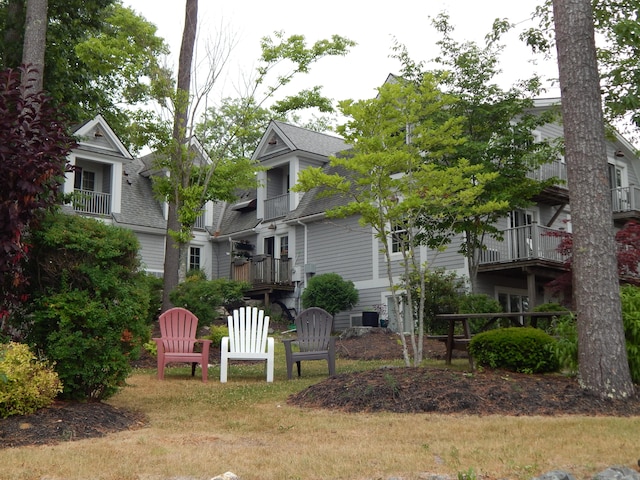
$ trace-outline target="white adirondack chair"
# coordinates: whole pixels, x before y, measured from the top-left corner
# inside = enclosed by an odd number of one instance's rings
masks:
[[[274,338],[268,336],[269,316],[264,315],[264,311],[254,307],[244,307],[233,311],[233,315],[228,315],[228,322],[229,336],[222,337],[221,346],[220,380],[223,384],[227,381],[228,365],[229,360],[246,360],[251,361],[266,360],[266,382],[273,382],[274,370]]]

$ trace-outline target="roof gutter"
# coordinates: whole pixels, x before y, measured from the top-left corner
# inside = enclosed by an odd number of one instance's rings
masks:
[[[326,213],[322,212],[324,213],[320,213],[307,216],[300,218],[289,220],[283,223],[290,225],[300,224],[301,225],[304,223],[308,223],[322,219],[326,218]]]
[[[234,232],[229,234],[219,235],[216,236],[215,234],[211,236],[210,240],[215,242],[232,239],[232,237],[236,237],[244,235],[252,234],[256,234],[257,233],[255,227],[254,228],[248,229],[241,231]]]

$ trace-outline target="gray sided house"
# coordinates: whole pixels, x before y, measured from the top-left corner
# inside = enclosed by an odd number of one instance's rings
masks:
[[[245,280],[252,284],[250,296],[268,303],[279,302],[296,311],[301,309],[301,295],[312,275],[334,272],[353,282],[361,294],[359,303],[353,310],[337,314],[335,329],[340,330],[363,323],[363,313],[384,305],[391,326],[399,330],[401,321],[392,314],[390,294],[385,262],[379,244],[370,228],[360,226],[357,218],[329,219],[324,213],[343,199],[338,198],[318,198],[317,191],[302,193],[290,192],[299,171],[309,166],[328,167],[328,158],[350,148],[340,138],[273,121],[268,127],[253,157],[265,170],[260,173],[260,185],[256,191],[245,192],[236,203],[216,205],[212,240],[214,260],[213,276]],[[497,224],[504,235],[503,241],[487,239],[481,253],[476,292],[486,294],[500,301],[506,311],[528,311],[538,304],[559,300],[550,296],[544,285],[565,271],[564,259],[557,251],[559,238],[548,233],[556,231],[571,231],[571,217],[564,159],[556,158],[529,174],[540,181],[553,177],[562,180],[556,185],[546,189],[534,199],[535,203],[528,209],[511,212]],[[607,144],[614,222],[618,229],[629,219],[640,219],[640,164],[633,147],[618,135]],[[469,277],[468,260],[457,252],[462,239],[458,238],[444,251],[432,251],[423,246],[417,254],[432,268],[442,268]],[[549,124],[532,133],[537,140],[563,136],[561,124]],[[543,99],[536,102],[536,110],[556,107],[560,99]],[[397,254],[394,271],[399,273],[401,254]]]
[[[341,138],[272,120],[252,157],[264,168],[258,173],[259,185],[256,190],[243,192],[234,203],[206,204],[194,230],[190,247],[189,268],[200,268],[211,278],[230,278],[251,283],[250,296],[267,304],[276,303],[298,313],[301,309],[301,295],[313,275],[333,272],[354,283],[360,294],[360,302],[353,310],[337,313],[335,328],[340,330],[368,322],[368,312],[382,307],[391,327],[397,330],[403,328],[402,320],[392,313],[385,261],[371,228],[359,226],[358,218],[332,219],[325,216],[327,210],[346,200],[337,197],[320,198],[317,191],[301,193],[291,191],[300,171],[311,166],[329,168],[328,158],[350,149]],[[155,199],[152,190],[152,177],[166,172],[154,170],[153,154],[134,159],[102,118],[98,116],[75,129],[80,144],[69,156],[70,163],[76,166],[76,171],[67,175],[63,191],[76,194],[67,210],[132,230],[140,241],[140,255],[145,270],[159,276],[163,275],[167,205]],[[566,183],[561,182],[539,193],[530,209],[511,212],[497,223],[505,235],[502,241],[487,239],[481,252],[477,281],[477,290],[499,300],[507,311],[526,311],[539,304],[554,300],[544,288],[547,283],[565,271],[564,259],[557,251],[558,237],[547,233],[557,231],[571,231],[571,214]],[[640,163],[631,144],[617,135],[606,142],[614,226],[619,229],[630,219],[640,220]],[[421,262],[426,261],[431,268],[441,267],[463,276],[469,276],[469,263],[458,251],[461,239],[457,237],[446,251],[430,251],[424,246],[417,251]],[[564,158],[555,158],[530,174],[540,180],[551,178],[567,179]],[[562,125],[547,124],[532,133],[539,139],[562,137]],[[536,101],[536,109],[552,108],[560,99]],[[190,145],[199,159],[209,161],[196,140]],[[399,276],[401,253],[394,255],[393,271]]]
[[[153,154],[140,158],[133,158],[103,118],[99,115],[76,127],[72,133],[78,138],[78,147],[71,152],[68,159],[70,164],[75,166],[75,171],[67,174],[63,192],[74,194],[73,201],[64,209],[68,212],[95,218],[106,223],[132,230],[140,242],[140,255],[143,267],[146,271],[159,277],[163,276],[167,213],[166,203],[155,200],[152,189],[152,176],[165,174],[153,168]],[[204,226],[212,224],[213,207],[210,203],[203,211],[196,226],[190,248],[189,268],[201,268],[210,278],[212,261],[210,235]],[[206,162],[207,158],[195,138],[190,145],[196,155]]]

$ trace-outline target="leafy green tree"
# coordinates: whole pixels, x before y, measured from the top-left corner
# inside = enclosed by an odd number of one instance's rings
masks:
[[[52,208],[58,201],[58,189],[63,182],[67,155],[76,142],[65,133],[66,127],[49,101],[42,93],[27,93],[21,85],[21,70],[8,70],[0,73],[0,252],[0,333],[5,331],[6,321],[10,313],[26,300],[25,291],[27,280],[23,270],[25,261],[29,253],[29,243],[27,236],[30,229],[34,229],[43,213]]]
[[[459,118],[461,134],[466,140],[439,158],[433,160],[444,166],[452,166],[461,161],[469,161],[472,165],[479,166],[484,173],[499,173],[486,183],[478,201],[501,200],[501,207],[481,212],[471,212],[452,227],[463,236],[460,252],[468,258],[472,290],[475,290],[479,260],[486,236],[501,238],[495,223],[512,210],[525,208],[533,203],[532,198],[544,188],[554,184],[558,179],[551,179],[541,182],[529,177],[529,173],[541,165],[559,157],[559,145],[548,140],[534,141],[533,130],[558,118],[553,109],[542,113],[533,112],[533,99],[541,94],[541,79],[535,75],[505,90],[495,82],[500,71],[498,65],[503,46],[500,42],[502,35],[512,27],[507,21],[496,20],[491,31],[485,38],[485,45],[481,46],[473,42],[459,43],[453,39],[454,28],[445,14],[439,14],[432,23],[441,38],[437,42],[441,52],[434,60],[436,67],[434,72],[440,80],[442,89],[456,99],[447,107],[450,114]],[[424,74],[424,64],[412,62],[405,47],[395,44],[395,57],[402,62],[402,78],[418,83]]]
[[[332,315],[342,311],[350,310],[358,302],[359,294],[352,281],[346,280],[336,273],[326,273],[314,276],[309,281],[307,286],[302,295],[303,308],[319,307],[325,310]]]
[[[624,126],[629,120],[636,128],[640,126],[640,61],[637,53],[639,45],[637,12],[640,8],[640,0],[617,0],[592,2],[592,16],[597,39],[596,49],[601,90],[605,117],[608,123]],[[534,16],[539,21],[539,25],[522,33],[521,38],[536,52],[550,53],[554,49],[556,40],[553,21],[552,0],[546,0],[535,9]]]
[[[44,353],[48,360],[55,362],[55,369],[64,386],[63,397],[95,401],[108,398],[120,389],[131,370],[130,360],[136,356],[149,337],[148,311],[151,298],[150,292],[139,263],[137,238],[130,230],[111,226],[93,219],[70,215],[58,214],[48,216],[37,231],[32,232],[33,249],[30,265],[32,269],[32,300],[20,323],[26,330],[26,339],[33,348]]]
[[[169,203],[168,226],[168,241],[165,248],[164,291],[163,310],[172,305],[167,295],[186,277],[186,252],[194,224],[203,206],[209,201],[232,201],[240,189],[255,186],[255,173],[256,167],[246,154],[246,150],[243,146],[251,143],[256,133],[256,126],[265,117],[260,105],[268,99],[273,99],[280,87],[289,83],[295,75],[307,73],[315,62],[328,55],[344,55],[353,44],[350,40],[337,36],[307,46],[304,36],[294,35],[287,38],[280,32],[275,34],[275,40],[266,36],[261,42],[262,54],[252,90],[236,102],[228,101],[223,104],[233,119],[222,118],[222,125],[232,126],[231,132],[220,126],[221,115],[216,114],[214,119],[203,125],[207,144],[213,146],[209,151],[209,159],[203,162],[197,159],[187,145],[194,127],[188,120],[193,114],[196,104],[203,99],[189,94],[188,84],[179,78],[177,94],[171,98],[176,112],[180,112],[180,118],[176,117],[171,143],[160,145],[157,166],[169,172],[168,176],[154,177],[154,188],[159,197]],[[323,101],[317,89],[311,89],[276,102],[277,107],[284,110],[309,106],[327,107],[327,101]],[[259,87],[266,85],[270,80],[275,66],[290,63],[290,70],[276,78],[272,86],[267,87],[263,98],[259,100]],[[194,12],[187,16],[190,21],[197,22]],[[179,75],[187,76],[186,64]]]
[[[452,166],[442,166],[441,158],[453,153],[464,140],[461,135],[461,118],[451,115],[449,108],[456,99],[439,90],[437,76],[424,74],[418,82],[398,80],[379,87],[377,98],[355,102],[350,100],[339,103],[340,110],[349,120],[337,129],[353,148],[341,157],[330,157],[330,170],[309,167],[300,173],[295,190],[305,191],[322,186],[322,195],[338,195],[347,200],[344,204],[328,211],[327,215],[334,217],[360,216],[360,224],[371,226],[382,246],[386,261],[388,279],[396,312],[401,311],[399,290],[406,291],[406,306],[410,310],[408,318],[418,318],[417,340],[414,329],[410,328],[411,354],[405,336],[401,335],[405,364],[419,365],[422,360],[422,348],[426,269],[416,253],[416,247],[422,243],[438,249],[445,243],[457,223],[471,214],[482,214],[504,207],[501,201],[478,201],[486,184],[495,178],[497,172],[487,173],[463,160]],[[402,253],[404,279],[419,278],[417,291],[420,296],[415,303],[408,284],[395,285],[391,256],[393,250]],[[418,313],[414,316],[413,306],[418,304]]]
[[[172,86],[169,73],[160,66],[159,58],[169,50],[162,38],[156,36],[156,27],[117,0],[49,0],[44,73],[44,84],[56,107],[74,124],[101,113],[126,145],[136,147],[145,145],[150,135],[157,132],[157,122],[149,112],[139,111],[138,106],[145,103],[159,90],[163,90]],[[16,68],[21,65],[24,39],[26,0],[0,0],[0,25],[4,34],[0,38],[0,65],[4,68]]]

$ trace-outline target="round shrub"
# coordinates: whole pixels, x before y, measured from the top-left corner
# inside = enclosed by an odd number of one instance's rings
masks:
[[[33,292],[28,315],[23,321],[27,342],[55,363],[55,369],[64,387],[62,397],[81,400],[103,400],[117,392],[123,385],[131,370],[130,360],[138,355],[142,346],[149,338],[149,307],[151,300],[150,284],[141,272],[138,251],[139,244],[133,232],[92,219],[69,215],[49,215],[42,224],[42,228],[32,233],[33,246],[30,266]]]
[[[517,327],[510,327],[487,331],[474,336],[470,343],[469,351],[479,365],[495,368],[500,368],[525,373],[539,373],[556,371],[558,367],[558,362],[554,352],[555,339],[541,330],[533,328]]]
[[[220,306],[226,309],[243,304],[244,293],[251,287],[249,283],[223,279],[207,280],[203,273],[194,273],[187,276],[186,280],[178,285],[169,295],[171,301],[174,306],[188,309],[199,318],[199,327],[211,325],[220,315]]]
[[[210,333],[207,338],[212,340],[212,346],[218,348],[221,346],[221,342],[222,338],[229,335],[229,331],[227,325],[213,325],[211,328]]]
[[[312,277],[302,295],[303,308],[319,307],[334,315],[339,312],[351,309],[358,302],[359,294],[352,281],[345,280],[339,275],[335,273],[326,273]]]
[[[12,415],[24,415],[32,413],[39,409],[50,405],[58,393],[62,391],[62,386],[57,374],[50,366],[43,362],[38,361],[27,345],[12,342],[7,344],[0,344],[0,418],[5,418]]]

